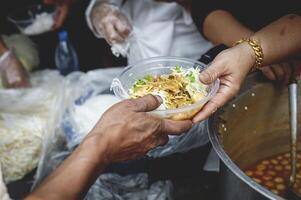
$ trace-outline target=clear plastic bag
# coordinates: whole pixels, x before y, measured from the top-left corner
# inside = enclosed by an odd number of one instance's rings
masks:
[[[91,187],[85,199],[88,200],[93,200],[97,199],[106,200],[113,200],[111,199],[118,200],[168,200],[172,199],[173,187],[171,181],[159,181],[154,183],[149,186],[148,178],[147,174],[135,174],[126,176],[122,176],[115,174],[102,174],[98,179],[95,184]]]
[[[5,182],[10,182],[20,179],[29,172],[38,166],[43,164],[46,156],[52,151],[50,147],[56,147],[59,140],[63,141],[64,137],[57,136],[55,131],[60,125],[62,114],[68,104],[68,91],[64,79],[55,71],[46,71],[48,70],[35,73],[31,76],[32,88],[22,89],[18,89],[0,90],[0,133],[1,137],[0,146],[0,150],[3,154],[0,158],[4,175]]]
[[[30,83],[27,72],[20,62],[16,57],[12,51],[6,51],[0,58],[0,77],[1,85],[6,88],[10,88],[29,87]]]

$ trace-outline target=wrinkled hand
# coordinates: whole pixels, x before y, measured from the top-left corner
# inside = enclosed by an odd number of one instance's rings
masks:
[[[30,87],[30,85],[31,85],[29,80],[28,75],[25,69],[22,65],[21,63],[11,51],[7,51],[7,52],[3,54],[0,58],[0,72],[3,86],[6,88],[15,88]]]
[[[284,85],[287,85],[292,77],[300,78],[301,70],[301,61],[299,60],[294,60],[289,62],[277,64],[270,66],[265,66],[260,68],[260,71],[270,80],[276,81],[274,80],[282,81]]]
[[[97,3],[94,7],[91,14],[92,22],[94,28],[97,33],[101,36],[110,44],[118,43],[122,43],[129,35],[132,29],[132,28],[128,19],[116,6],[106,3],[101,2],[103,3]]]
[[[54,24],[52,28],[54,30],[56,30],[62,27],[68,14],[71,7],[74,1],[75,0],[44,0],[44,3],[50,5],[55,5],[56,7],[56,13],[54,17]]]
[[[105,113],[86,139],[92,141],[93,146],[97,148],[99,147],[99,142],[102,141],[102,144],[106,144],[106,152],[105,152],[107,163],[110,163],[134,159],[141,157],[149,151],[159,145],[165,145],[168,141],[168,134],[180,134],[186,131],[192,127],[192,123],[190,120],[182,121],[174,121],[160,118],[156,116],[152,115],[146,112],[156,109],[161,103],[157,97],[150,95],[148,95],[142,98],[133,100],[126,100],[113,106]]]
[[[248,45],[243,43],[229,49],[225,50],[218,54],[209,67],[200,74],[200,80],[205,84],[210,84],[214,82],[218,77],[220,80],[220,87],[217,93],[203,108],[193,119],[193,122],[201,121],[207,118],[228,101],[238,93],[241,85],[246,76],[254,64],[255,59],[252,50]]]

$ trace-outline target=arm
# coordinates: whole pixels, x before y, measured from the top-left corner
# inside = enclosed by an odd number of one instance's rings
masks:
[[[292,14],[283,17],[278,20],[255,33],[250,39],[255,39],[259,41],[262,47],[264,54],[265,58],[264,59],[263,66],[275,63],[283,60],[289,57],[296,56],[301,53],[301,16]]]
[[[89,144],[89,141],[84,141],[72,154],[72,155],[65,160],[63,164],[56,169],[47,179],[45,182],[44,182],[28,197],[24,200],[55,199],[82,199],[85,195],[89,188],[95,181],[98,176],[107,164],[102,156],[105,151],[105,145],[102,140],[98,149],[91,148],[91,144]]]
[[[142,98],[134,100],[126,100],[111,107],[102,117],[80,146],[74,152],[71,156],[64,161],[62,165],[57,168],[45,181],[26,198],[26,200],[51,200],[82,199],[85,195],[89,188],[95,181],[101,172],[108,164],[134,159],[141,157],[149,151],[159,145],[165,145],[168,141],[168,134],[180,134],[192,127],[191,120],[181,121],[163,120],[146,112],[153,110],[159,106],[161,100],[151,95]]]
[[[255,33],[251,29],[247,28],[234,18],[228,11],[224,10],[213,10],[205,19],[203,25],[203,34],[212,42],[217,44],[221,43],[225,44],[230,47],[237,41],[242,38],[249,38]],[[298,67],[298,65],[293,64],[299,61],[294,59],[294,61],[279,63],[268,66],[263,67],[259,70],[270,80],[283,80],[284,85],[288,84],[290,77],[293,73],[293,71],[289,65],[292,64]],[[219,30],[223,30],[222,32]]]
[[[230,47],[238,40],[242,38],[249,38],[253,33],[253,31],[243,25],[231,15],[228,11],[222,10],[213,10],[205,19],[203,25],[203,33],[207,39],[216,44],[218,44],[222,43]]]
[[[71,8],[73,3],[74,3],[74,0],[44,0],[44,2],[45,4],[56,5],[56,13],[54,17],[54,24],[52,28],[54,30],[56,30],[62,27],[66,19]]]
[[[243,81],[246,76],[255,63],[255,57],[253,49],[246,43],[241,44],[221,52],[214,60],[211,64],[200,76],[200,80],[206,84],[212,83],[214,81],[219,78],[221,82],[220,88],[216,95],[205,105],[201,112],[197,114],[193,120],[195,122],[203,120],[207,118],[219,108],[232,98],[238,92]],[[301,17],[296,15],[289,15],[283,17],[255,33],[251,38],[259,41],[263,50],[264,58],[263,65],[269,65],[287,58],[301,53]]]

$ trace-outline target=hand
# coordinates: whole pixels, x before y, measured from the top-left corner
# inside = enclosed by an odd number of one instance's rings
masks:
[[[283,85],[287,85],[292,77],[300,78],[301,68],[301,61],[299,60],[295,60],[285,63],[277,64],[270,66],[261,67],[260,70],[269,80],[276,80],[283,81]]]
[[[118,43],[122,43],[129,35],[132,29],[132,28],[127,17],[115,6],[107,3],[97,3],[94,7],[92,11],[91,18],[92,16],[92,23],[96,32],[103,37],[110,44]]]
[[[133,100],[126,100],[111,107],[103,116],[88,136],[86,140],[90,141],[91,145],[90,144],[91,149],[95,148],[98,149],[100,148],[105,149],[105,153],[101,154],[106,157],[107,163],[117,162],[139,158],[144,155],[150,150],[160,145],[165,145],[168,141],[168,134],[175,135],[180,134],[188,130],[192,127],[192,123],[190,120],[180,121],[174,121],[166,119],[162,119],[147,112],[153,110],[158,107],[161,103],[155,96],[149,95],[142,98]],[[106,148],[102,148],[104,144]]]
[[[212,114],[220,107],[222,106],[233,97],[238,92],[243,81],[250,70],[254,64],[255,59],[253,49],[247,44],[243,43],[241,44],[223,51],[219,54],[216,57],[207,69],[203,71],[200,75],[200,80],[205,84],[210,84],[214,82],[218,77],[220,80],[220,87],[217,93],[203,108],[193,119],[193,122],[201,121],[207,118]]]
[[[47,4],[52,5],[56,5],[56,13],[54,17],[54,24],[52,28],[54,30],[56,30],[62,27],[67,16],[74,0],[44,0],[44,3]]]
[[[0,58],[0,72],[2,80],[2,83],[5,88],[15,88],[26,87],[30,87],[30,82],[28,76],[28,75],[25,69],[16,57],[11,51],[6,51]]]

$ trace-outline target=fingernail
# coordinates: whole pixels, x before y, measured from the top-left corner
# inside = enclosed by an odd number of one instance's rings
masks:
[[[209,81],[209,77],[207,73],[201,73],[199,76],[200,81],[204,83],[207,83]]]
[[[160,96],[156,95],[155,96],[156,98],[161,105],[163,102],[163,100]]]

